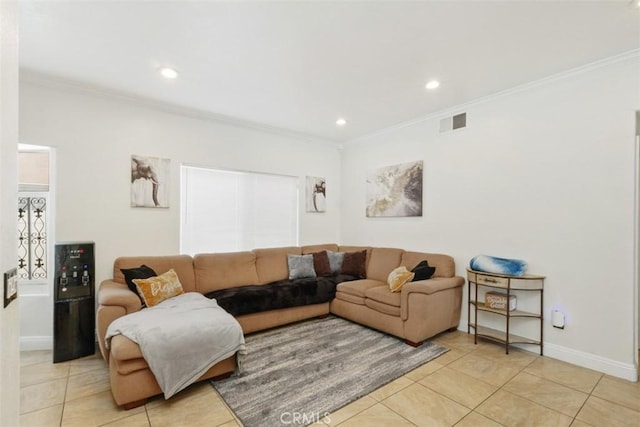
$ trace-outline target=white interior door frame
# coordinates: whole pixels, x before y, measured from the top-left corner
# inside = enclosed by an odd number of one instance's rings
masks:
[[[634,320],[634,357],[636,372],[639,372],[640,328],[640,318],[639,314],[640,304],[640,271],[639,273],[640,265],[640,111],[636,111],[635,118],[635,142],[634,146],[635,150],[634,193],[635,191],[634,216],[634,308],[633,312]]]

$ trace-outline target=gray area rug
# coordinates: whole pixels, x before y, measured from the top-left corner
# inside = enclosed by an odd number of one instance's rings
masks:
[[[315,319],[268,331],[246,336],[247,354],[244,363],[244,372],[242,376],[212,383],[245,427],[291,425],[308,425],[322,419],[328,414],[382,386],[448,351],[445,347],[428,342],[417,348],[413,348],[399,339],[334,316],[323,319]]]

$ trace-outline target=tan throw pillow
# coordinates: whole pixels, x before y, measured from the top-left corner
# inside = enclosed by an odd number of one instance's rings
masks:
[[[399,292],[403,285],[411,281],[414,277],[415,273],[408,271],[406,267],[402,266],[393,270],[389,275],[387,281],[389,285],[391,292]]]
[[[158,276],[145,279],[133,279],[133,283],[135,284],[147,307],[151,307],[158,304],[166,299],[185,293],[177,275],[173,269],[170,269],[169,271]]]

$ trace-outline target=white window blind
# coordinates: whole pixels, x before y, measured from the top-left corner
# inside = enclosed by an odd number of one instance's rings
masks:
[[[298,177],[229,171],[183,166],[182,170],[181,215],[181,252],[187,254],[242,251],[265,247],[298,246]]]

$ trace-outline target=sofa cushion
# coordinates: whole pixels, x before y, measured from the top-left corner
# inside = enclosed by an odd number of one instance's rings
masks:
[[[363,279],[337,284],[337,290],[341,292],[363,298],[365,298],[367,290],[371,288],[382,286],[386,288],[385,283],[380,281],[368,279]]]
[[[387,304],[381,303],[377,301],[367,298],[365,301],[365,305],[370,308],[376,311],[393,316],[400,317],[401,311],[400,307],[391,306]]]
[[[384,304],[400,308],[401,304],[401,293],[397,292],[391,292],[387,286],[376,286],[378,287],[369,288],[365,293],[366,298],[374,300]]]
[[[256,256],[256,267],[258,278],[258,284],[265,284],[288,279],[289,275],[287,260],[287,254],[301,255],[301,247],[284,247],[280,248],[256,249],[252,251]]]
[[[322,251],[320,252],[312,253],[313,259],[314,269],[317,276],[328,276],[332,275],[332,272],[328,255],[327,251]]]
[[[403,265],[409,269],[414,268],[417,264],[423,260],[427,260],[430,266],[435,267],[436,269],[433,277],[455,277],[455,264],[453,258],[450,256],[442,254],[433,254],[417,252],[404,252],[401,261],[400,265]]]
[[[341,292],[337,290],[336,293],[335,299],[337,299],[341,300],[355,304],[361,305],[365,305],[365,298],[353,295],[343,292]]]
[[[307,254],[320,252],[329,250],[334,251],[338,251],[338,245],[334,244],[322,244],[318,245],[314,245],[302,246],[301,249],[302,254]]]
[[[289,274],[289,280],[300,279],[298,278],[316,277],[317,275],[314,268],[314,259],[313,255],[309,254],[305,255],[294,255],[288,254],[287,259]]]
[[[408,271],[406,267],[400,266],[393,270],[389,275],[387,281],[389,288],[391,292],[400,292],[403,285],[411,281],[414,277],[416,273]]]
[[[391,271],[400,266],[402,255],[404,251],[402,249],[388,248],[372,248],[369,262],[367,267],[366,276],[367,278],[386,282]]]
[[[245,252],[226,253],[206,254],[199,254],[194,256],[193,261],[195,273],[196,288],[198,292],[205,294],[216,290],[239,286],[254,285],[259,282],[256,267],[256,257],[254,252]]]
[[[345,253],[341,269],[341,274],[351,275],[355,276],[359,278],[366,278],[366,251],[362,251],[354,252],[349,252]]]
[[[183,288],[174,270],[170,269],[169,271],[158,276],[145,279],[133,279],[138,291],[147,307],[152,307],[167,299],[183,294],[184,292]]]

